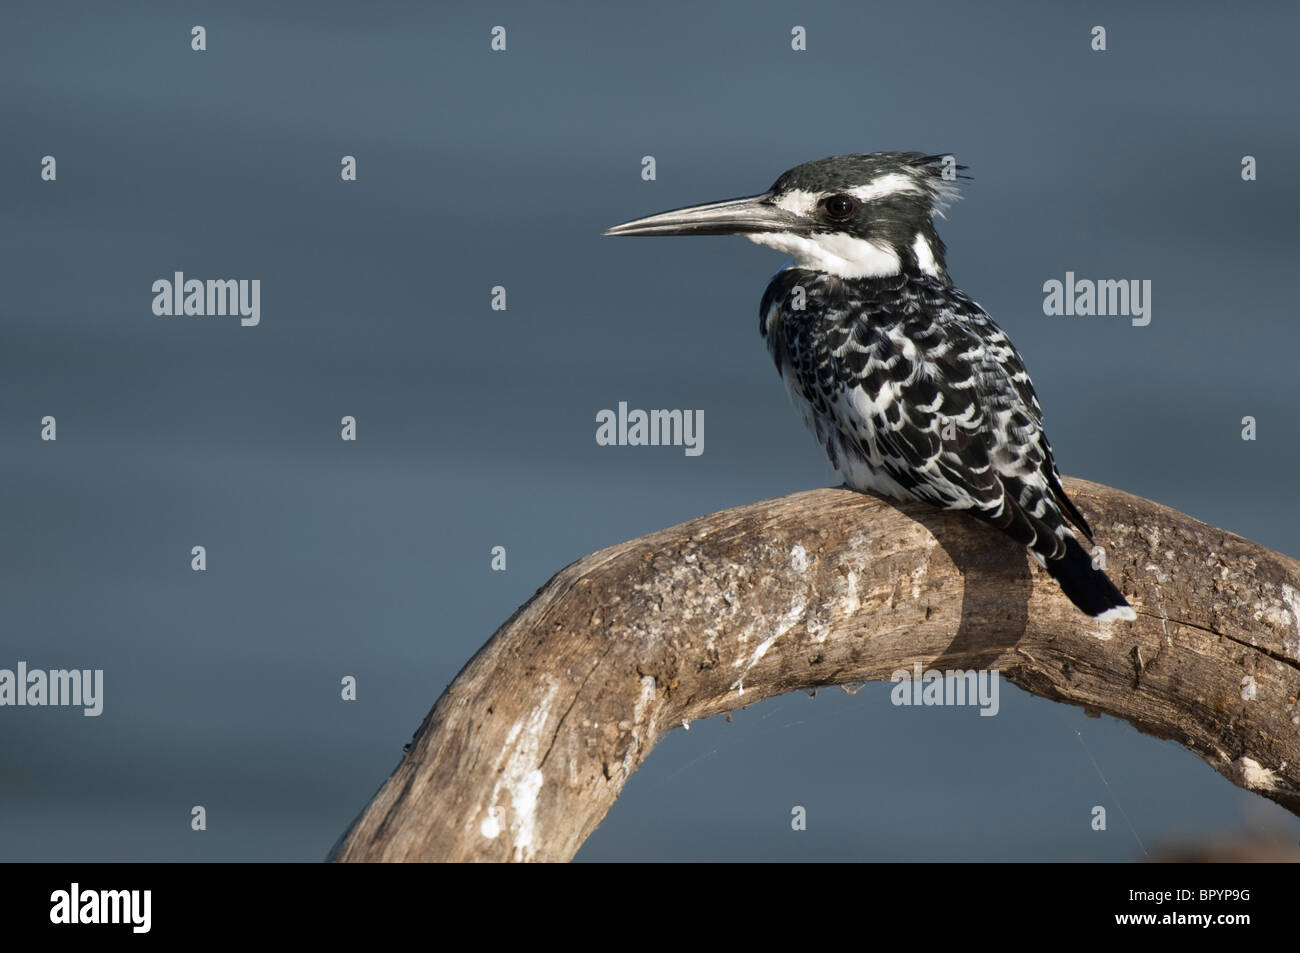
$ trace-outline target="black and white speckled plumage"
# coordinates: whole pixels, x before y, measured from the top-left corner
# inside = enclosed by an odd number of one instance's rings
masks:
[[[947,509],[965,509],[1003,529],[1044,559],[1060,559],[1071,534],[1065,516],[1090,536],[1086,522],[1061,489],[1053,457],[1042,426],[1042,411],[1023,363],[1006,336],[974,302],[942,278],[905,271],[892,277],[849,279],[791,267],[775,276],[762,300],[760,330],[795,403],[836,470],[856,489],[875,491],[897,499],[918,499]],[[791,307],[795,288],[803,288],[805,308]]]

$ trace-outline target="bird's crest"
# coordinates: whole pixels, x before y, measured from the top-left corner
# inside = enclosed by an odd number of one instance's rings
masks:
[[[918,152],[881,152],[873,153],[838,155],[802,164],[783,173],[772,186],[772,192],[779,194],[794,190],[812,193],[859,189],[879,182],[882,194],[910,194],[927,200],[933,211],[941,215],[944,208],[960,197],[958,180],[971,178],[964,173],[968,166],[958,164],[952,154],[929,154]]]

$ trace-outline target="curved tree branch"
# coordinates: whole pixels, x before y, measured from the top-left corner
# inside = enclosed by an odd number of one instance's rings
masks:
[[[815,490],[719,512],[590,555],[559,572],[471,659],[423,722],[404,758],[339,845],[336,860],[569,860],[665,731],[791,690],[891,677],[899,669],[993,669],[1032,694],[1105,712],[1192,749],[1230,780],[1300,814],[1300,563],[1157,504],[1093,483],[1070,479],[1065,485],[1096,530],[1108,572],[1139,613],[1137,622],[1100,623],[1079,613],[1017,544],[969,517],[917,504],[896,504],[844,489]]]

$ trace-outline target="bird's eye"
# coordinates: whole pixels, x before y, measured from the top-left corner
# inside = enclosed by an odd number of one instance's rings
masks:
[[[858,208],[858,201],[850,195],[842,194],[836,194],[826,198],[822,202],[823,207],[830,218],[836,220],[845,220],[852,216]]]

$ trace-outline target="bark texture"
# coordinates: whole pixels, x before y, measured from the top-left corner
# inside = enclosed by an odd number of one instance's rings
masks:
[[[1100,623],[1079,613],[1015,543],[965,515],[886,501],[843,489],[815,490],[722,511],[592,554],[560,571],[479,650],[435,704],[399,765],[340,843],[333,858],[342,861],[563,861],[572,857],[665,731],[792,690],[888,678],[899,669],[994,669],[1029,693],[1124,718],[1142,731],[1186,745],[1231,781],[1300,812],[1300,563],[1150,501],[1093,483],[1067,479],[1066,487],[1094,528],[1110,575],[1138,612],[1137,622]]]

